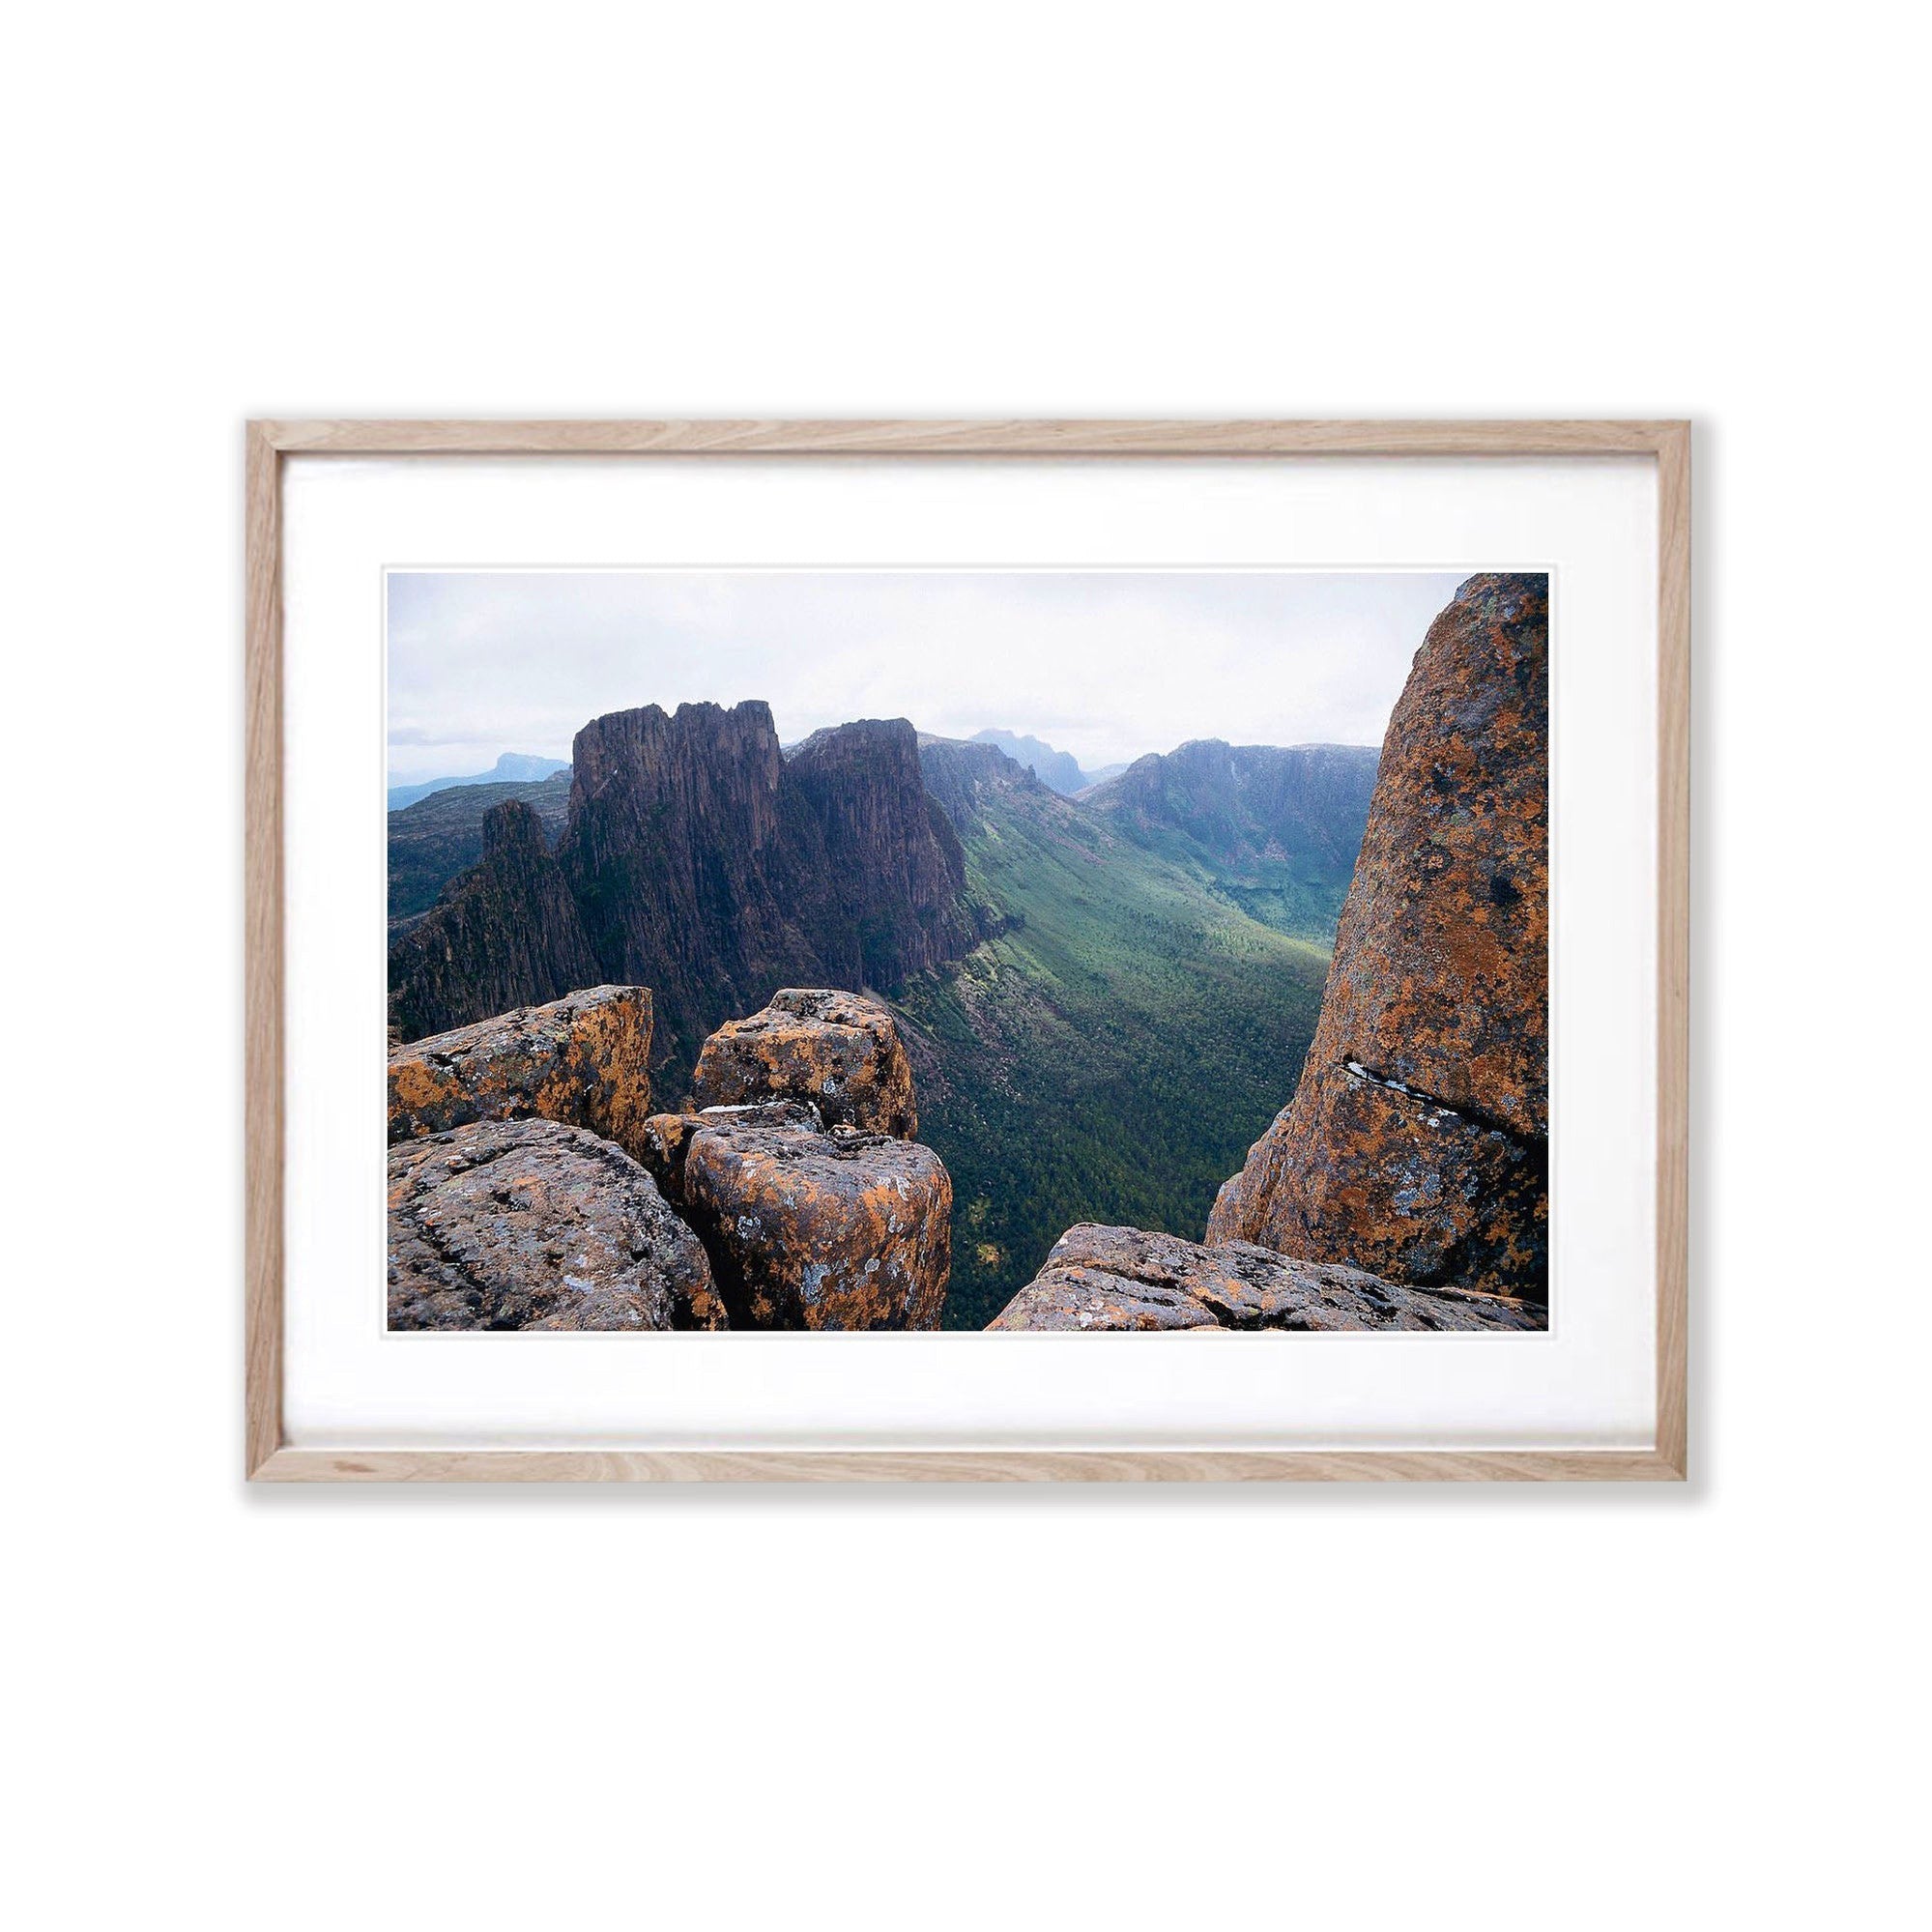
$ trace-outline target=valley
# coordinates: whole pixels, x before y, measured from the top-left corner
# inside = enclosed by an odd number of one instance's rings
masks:
[[[727,1016],[759,1006],[781,985],[847,985],[873,990],[898,1016],[917,1079],[923,1131],[953,1178],[955,1260],[943,1325],[980,1329],[1036,1274],[1053,1241],[1076,1221],[1126,1224],[1198,1240],[1219,1188],[1292,1093],[1321,1004],[1329,943],[1362,832],[1376,754],[1353,748],[1187,746],[1066,796],[993,744],[917,736],[903,720],[842,725],[781,752],[768,707],[754,704],[611,714],[580,733],[574,789],[566,772],[535,785],[452,787],[390,816],[392,1014],[406,1039],[561,996],[591,977],[653,987],[660,1020],[654,1081],[669,1095],[686,1091],[698,1043]]]

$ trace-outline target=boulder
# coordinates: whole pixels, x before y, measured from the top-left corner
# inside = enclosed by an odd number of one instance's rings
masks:
[[[706,1039],[693,1076],[693,1097],[699,1109],[790,1099],[812,1103],[826,1125],[845,1124],[908,1139],[917,1135],[917,1118],[911,1067],[892,1014],[879,1002],[853,994],[828,989],[784,989],[759,1014],[727,1023]]]
[[[1053,1247],[1041,1272],[988,1327],[995,1331],[1218,1330],[1352,1331],[1408,1330],[1417,1331],[1541,1330],[1546,1322],[1543,1311],[1524,1302],[1455,1289],[1418,1290],[1348,1267],[1297,1260],[1247,1243],[1199,1244],[1134,1228],[1082,1225],[1070,1229]]]
[[[1220,1195],[1206,1229],[1210,1242],[1250,1241],[1296,1258],[1346,1262],[1410,1286],[1455,1285],[1543,1301],[1547,1298],[1548,583],[1544,575],[1472,576],[1431,625],[1388,728],[1364,843],[1342,911],[1316,1034],[1292,1099]]]
[[[645,987],[598,986],[538,1007],[523,1008],[390,1051],[388,1077],[388,1135],[391,1144],[479,1121],[539,1117],[583,1127],[638,1154],[641,1130],[650,1111],[649,1062],[652,1028],[652,995]]]
[[[392,1329],[515,1329],[649,1330],[723,1328],[727,1322],[703,1246],[667,1205],[649,1175],[618,1147],[579,1128],[539,1119],[484,1121],[391,1146],[389,1157],[389,1326]]]
[[[841,1124],[825,1130],[809,1105],[774,1103],[654,1117],[647,1126],[648,1156],[668,1197],[702,1238],[734,1327],[841,1330],[937,1328],[950,1277],[951,1183],[943,1165],[929,1147]]]

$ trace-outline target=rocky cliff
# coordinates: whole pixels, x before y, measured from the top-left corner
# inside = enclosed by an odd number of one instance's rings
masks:
[[[389,955],[389,1019],[404,1041],[445,1031],[512,1008],[539,1004],[604,980],[562,871],[549,851],[540,818],[526,803],[511,800],[492,807],[481,821],[482,855],[477,865],[447,886],[430,911],[392,939]]]
[[[567,817],[570,781],[567,768],[538,782],[461,784],[435,792],[403,808],[391,808],[388,820],[389,925],[391,936],[431,908],[446,886],[482,858],[482,821],[494,805],[516,800],[534,810],[553,848]]]
[[[958,842],[920,786],[915,735],[905,721],[856,723],[817,735],[785,760],[767,705],[753,701],[733,707],[687,704],[669,716],[657,706],[593,719],[576,737],[570,818],[557,855],[605,976],[653,987],[663,1059],[687,1073],[705,1035],[729,1014],[757,1008],[784,984],[893,985],[907,973],[966,952],[976,933],[961,903],[966,879]]]
[[[1318,1028],[1293,1099],[1221,1193],[1208,1226],[1209,1241],[1248,1240],[1291,1256],[1353,1264],[1401,1283],[1464,1285],[1546,1300],[1547,1194],[1547,718],[1548,581],[1542,574],[1471,577],[1431,625],[1390,723],[1361,854],[1342,911]]]
[[[553,859],[527,806],[497,806],[485,820],[479,865],[448,884],[434,908],[391,940],[391,1016],[404,1039],[447,1030],[602,981],[650,986],[656,997],[656,1056],[674,1088],[687,1079],[703,1038],[728,1015],[753,1010],[787,983],[895,987],[908,975],[965,955],[984,929],[965,895],[965,865],[957,835],[922,783],[916,736],[906,720],[863,721],[820,733],[784,758],[768,706],[759,702],[643,708],[594,718],[576,736],[566,820]]]
[[[1030,735],[1018,735],[1004,730],[987,729],[975,734],[970,743],[991,745],[1029,770],[1053,791],[1067,796],[1076,795],[1093,782],[1071,754],[1065,753]]]
[[[960,958],[980,935],[965,905],[965,856],[950,820],[925,789],[916,734],[908,720],[859,721],[813,734],[786,759],[785,781],[802,796],[821,827],[840,925],[858,940],[858,975],[844,982],[895,987],[909,974]]]
[[[1085,795],[1082,802],[1140,845],[1196,862],[1224,895],[1265,925],[1326,938],[1346,890],[1366,825],[1378,763],[1375,749],[1341,745],[1239,746],[1211,739],[1190,741],[1169,754],[1145,756]]]

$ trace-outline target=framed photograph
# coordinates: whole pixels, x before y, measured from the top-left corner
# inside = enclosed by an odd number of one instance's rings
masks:
[[[1421,422],[258,421],[247,425],[248,1146],[246,1473],[264,1481],[895,1480],[1681,1480],[1686,1473],[1689,430],[1682,421]]]

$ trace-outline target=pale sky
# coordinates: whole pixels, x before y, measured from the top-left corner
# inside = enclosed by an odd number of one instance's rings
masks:
[[[851,719],[908,716],[922,732],[964,738],[988,726],[1041,737],[1091,769],[1207,736],[1237,743],[1377,745],[1425,630],[1466,573],[797,571],[392,571],[389,577],[389,773],[391,784],[487,769],[504,750],[568,758],[574,732],[595,714],[655,703],[768,701],[783,743]]]

